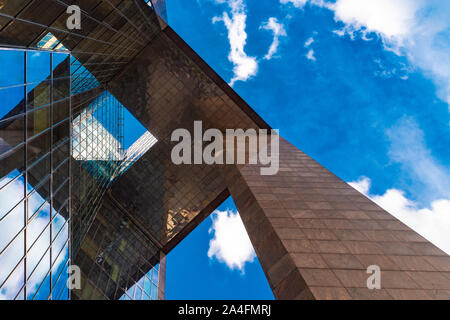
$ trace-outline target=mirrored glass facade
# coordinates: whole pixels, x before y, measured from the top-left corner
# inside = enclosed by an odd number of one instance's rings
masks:
[[[0,257],[0,299],[67,299],[70,294],[66,285],[70,243],[69,238],[70,214],[70,113],[70,54],[45,51],[10,49],[0,49],[0,59],[2,66],[0,73],[0,94],[5,98],[1,100],[0,119]]]
[[[107,212],[111,201],[105,199],[110,185],[158,142],[108,90],[108,82],[149,43],[160,26],[152,7],[144,1],[85,1],[81,7],[82,29],[68,30],[66,24],[68,3],[56,0],[0,1],[0,300],[93,299],[119,299],[141,278],[149,278],[138,285],[144,293],[138,299],[156,299],[159,256],[155,258],[158,250],[152,242],[148,243],[132,220],[123,218],[118,210],[99,217],[99,211]],[[82,266],[83,286],[81,291],[68,289],[68,268],[72,265]]]

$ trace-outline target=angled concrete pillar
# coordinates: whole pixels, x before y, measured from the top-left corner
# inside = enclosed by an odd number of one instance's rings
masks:
[[[258,165],[224,166],[223,174],[229,190],[236,204],[248,233],[276,299],[450,299],[450,257],[357,191],[282,138],[280,144],[280,171],[274,176],[261,176]],[[381,289],[368,290],[367,285],[368,274],[366,268],[375,264],[381,268]]]

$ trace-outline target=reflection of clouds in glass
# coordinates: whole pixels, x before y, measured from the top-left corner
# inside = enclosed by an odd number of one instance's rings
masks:
[[[24,209],[23,204],[18,206],[6,216],[7,213],[23,199],[24,191],[24,179],[21,177],[13,181],[21,172],[15,170],[0,180],[0,188],[6,186],[0,192],[0,240],[0,287],[0,300],[14,299],[23,286],[24,280],[24,272],[23,261],[16,267],[24,255]],[[27,255],[27,298],[47,299],[50,288],[49,276],[50,264],[50,220],[50,205],[36,192],[28,200],[30,219],[36,211],[35,217],[29,223],[27,229],[27,247],[29,251]],[[51,225],[54,242],[52,247],[53,273],[53,291],[58,295],[66,284],[67,276],[65,270],[68,257],[68,248],[66,244],[68,237],[68,228],[65,218],[57,213]],[[6,248],[11,241],[20,231],[18,237]],[[14,272],[4,284],[3,283],[15,268]],[[27,185],[28,191],[33,191],[32,186]],[[22,294],[17,298],[23,298]]]

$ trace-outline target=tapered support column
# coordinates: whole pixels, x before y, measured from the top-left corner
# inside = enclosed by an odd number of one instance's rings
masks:
[[[235,202],[270,285],[277,299],[404,299],[427,298],[450,299],[450,257],[313,160],[282,138],[280,144],[280,169],[277,175],[261,176],[259,166],[252,165],[238,166],[225,166],[223,172],[229,190]],[[381,269],[381,289],[368,290],[367,279],[372,275],[367,273],[367,268],[374,265]]]
[[[165,293],[166,273],[166,256],[165,254],[161,252],[160,255],[160,260],[158,278],[158,288],[157,299],[160,300],[165,300]]]

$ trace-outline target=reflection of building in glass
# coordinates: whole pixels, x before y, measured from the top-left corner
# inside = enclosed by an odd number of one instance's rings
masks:
[[[88,294],[71,294],[67,287],[67,269],[71,262],[83,258],[82,244],[90,241],[88,231],[99,227],[95,218],[105,205],[104,197],[109,186],[157,142],[106,88],[106,82],[119,72],[148,39],[142,33],[148,31],[152,22],[144,15],[140,14],[143,27],[134,35],[131,19],[119,30],[88,15],[88,34],[76,34],[63,30],[55,14],[61,15],[61,4],[45,1],[28,6],[24,1],[5,3],[0,10],[1,19],[13,17],[9,24],[2,24],[0,54],[0,250],[0,299],[67,299]],[[106,248],[100,248],[94,264],[111,267],[113,281],[121,281],[118,291],[124,293],[129,281],[124,272],[110,256],[118,248],[129,250],[126,237],[116,230],[117,238],[105,243]],[[125,229],[134,234],[131,223],[120,218],[119,226],[109,224],[104,232],[113,235],[112,228]],[[41,30],[31,9],[55,22]],[[106,296],[93,286],[92,297],[114,298],[116,293]],[[123,17],[110,12],[108,22],[116,25]],[[135,126],[132,134],[125,138],[125,125]],[[122,8],[126,13],[137,12],[138,8],[127,6]],[[29,33],[16,34],[23,26]],[[150,259],[155,266],[160,259]],[[14,20],[14,16],[21,17],[20,22]],[[156,296],[149,291],[153,300]]]
[[[448,256],[376,205],[282,138],[279,151],[280,171],[274,176],[260,176],[259,165],[175,165],[171,160],[172,143],[171,136],[175,129],[184,128],[192,134],[194,121],[201,120],[205,129],[271,129],[269,125],[236,94],[168,25],[164,0],[106,1],[82,0],[82,30],[66,30],[67,3],[54,0],[15,0],[2,2],[0,12],[0,299],[163,299],[165,292],[165,256],[231,194],[238,208],[276,299],[351,299],[419,297],[449,298]],[[367,265],[383,263],[390,276],[382,279],[384,290],[375,295],[365,287]],[[81,271],[81,289],[68,290],[67,271],[69,265],[78,265]]]

